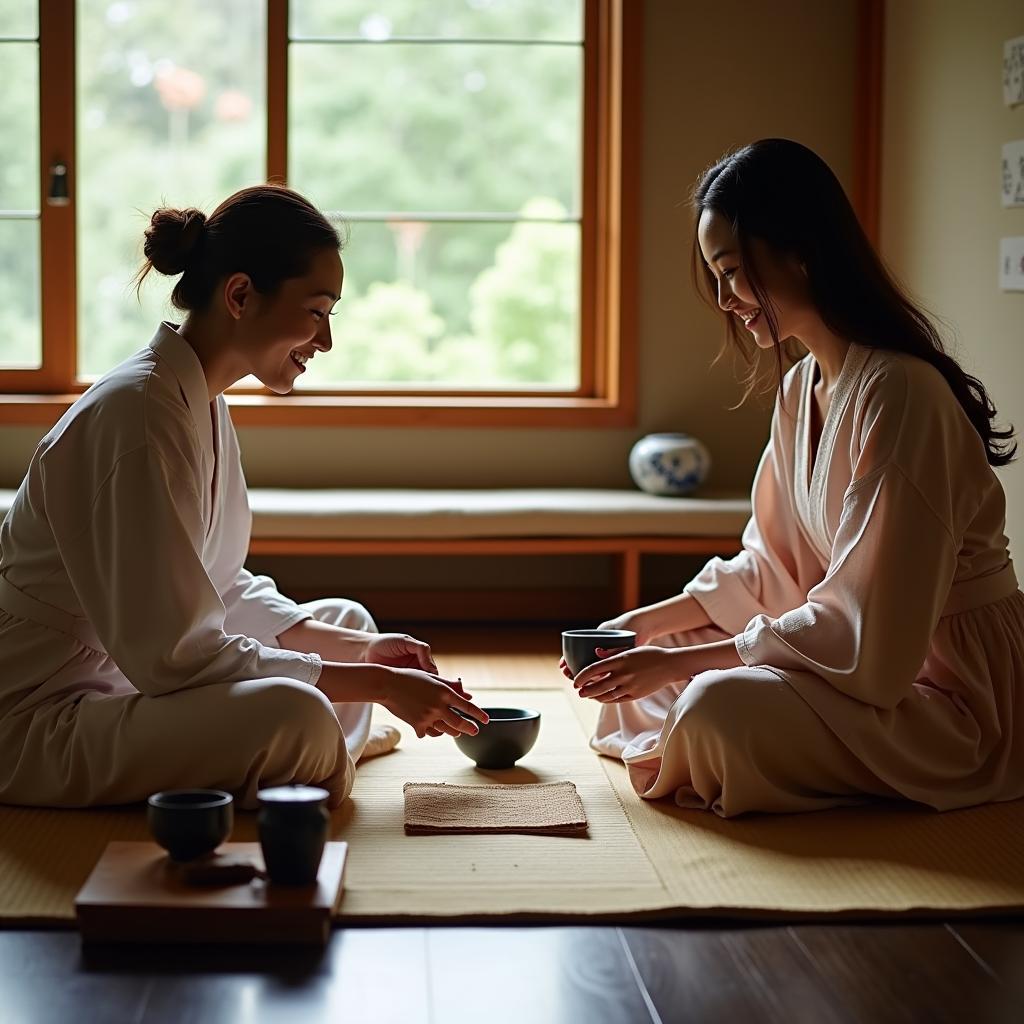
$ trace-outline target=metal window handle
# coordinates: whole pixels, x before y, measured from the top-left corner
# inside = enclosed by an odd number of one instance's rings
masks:
[[[50,174],[47,198],[47,204],[51,206],[65,206],[69,204],[68,174],[67,166],[60,160],[50,165]]]

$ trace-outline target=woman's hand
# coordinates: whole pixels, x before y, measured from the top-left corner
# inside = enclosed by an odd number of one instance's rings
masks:
[[[417,668],[434,675],[438,673],[429,645],[406,634],[396,633],[384,633],[382,634],[370,634],[365,649],[363,660],[368,664],[374,664],[397,668]]]
[[[486,713],[472,703],[459,681],[448,681],[434,674],[411,668],[390,668],[387,673],[378,702],[413,727],[418,737],[462,734],[475,735],[480,729],[476,723],[485,724],[489,721]]]
[[[617,617],[599,624],[599,629],[611,629],[632,631],[637,634],[635,646],[643,646],[649,644],[656,635],[648,613],[648,609],[636,609],[621,614]],[[559,667],[563,675],[571,681],[574,677],[563,656],[560,662]]]
[[[671,684],[689,681],[690,676],[684,664],[685,649],[672,649],[650,646],[644,646],[618,653],[610,653],[598,649],[603,659],[581,671],[573,682],[581,697],[596,699],[602,703],[620,703],[648,696]]]
[[[637,633],[636,642],[637,647],[648,645],[656,636],[654,623],[646,607],[625,612],[614,618],[601,623],[597,628],[602,629],[622,630],[631,631]]]

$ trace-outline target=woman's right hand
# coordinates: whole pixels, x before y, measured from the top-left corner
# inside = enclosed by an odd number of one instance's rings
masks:
[[[603,629],[610,629],[631,631],[637,634],[635,646],[646,646],[658,635],[654,631],[646,609],[634,609],[602,623],[596,628]],[[563,675],[571,681],[574,677],[563,657],[560,662],[560,669]],[[610,653],[614,653],[614,648],[609,648]]]
[[[383,692],[378,702],[413,727],[418,737],[463,734],[474,735],[480,730],[476,723],[485,724],[489,721],[486,713],[469,700],[459,681],[447,681],[441,677],[421,670],[400,668],[384,668]]]
[[[646,646],[657,636],[653,623],[647,609],[634,609],[604,622],[599,625],[598,629],[607,629],[631,631],[636,633],[635,647]]]
[[[712,621],[703,607],[692,595],[685,592],[655,604],[628,611],[601,624],[599,628],[629,630],[636,633],[636,647],[648,646],[661,637],[677,633],[682,633],[712,625]],[[563,673],[568,678],[574,678],[562,658],[560,666]],[[684,642],[675,646],[688,645]]]

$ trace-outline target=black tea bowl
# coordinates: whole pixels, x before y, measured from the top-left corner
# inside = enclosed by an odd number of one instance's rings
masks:
[[[159,792],[148,797],[147,817],[150,830],[156,842],[167,851],[173,861],[189,861],[213,852],[230,834],[233,826],[233,798],[228,792],[210,789],[190,789]]]
[[[562,653],[567,665],[574,677],[586,667],[600,660],[596,652],[597,647],[608,650],[627,649],[636,647],[636,633],[628,630],[602,629],[573,629],[562,632]]]
[[[539,733],[541,716],[539,711],[517,708],[492,708],[483,708],[489,717],[488,725],[479,725],[479,732],[475,735],[462,734],[454,739],[457,747],[481,769],[508,769],[533,748]]]

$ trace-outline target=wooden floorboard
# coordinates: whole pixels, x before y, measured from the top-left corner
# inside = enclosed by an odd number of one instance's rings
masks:
[[[1019,921],[962,921],[949,924],[946,929],[998,983],[996,1003],[1001,1012],[1000,1019],[1015,1022],[1024,1021],[1024,925]]]
[[[1019,922],[1011,921],[1002,922],[962,921],[949,924],[948,929],[955,939],[977,958],[980,963],[996,977],[1007,982],[1017,979],[1024,980],[1024,930]]]
[[[652,1021],[644,993],[638,983],[615,928],[596,928],[484,929],[430,929],[428,939],[430,966],[430,1002],[433,1021],[472,1024],[527,1024],[534,1021],[555,1024],[613,1024]]]
[[[129,1024],[308,1022],[351,1020],[376,1024],[578,1024],[673,1024],[677,1022],[796,1024],[889,1024],[893,1022],[1015,1024],[1024,1019],[1024,1004],[1014,986],[1024,971],[1024,921],[1006,923],[758,926],[469,928],[376,928],[337,930],[324,950],[229,947],[113,947],[84,949],[73,931],[0,931],[0,1020],[14,1024]],[[982,966],[981,959],[998,965],[1005,979]]]
[[[886,1024],[928,1022],[958,1022],[999,1019],[997,1012],[1004,994],[995,980],[943,924],[897,924],[893,925],[856,925],[790,928],[791,934],[815,967],[822,987],[827,987],[850,1020]]]
[[[639,973],[661,1020],[715,1022],[761,1021],[782,1024],[832,1024],[846,1020],[833,1004],[832,996],[785,926],[772,927],[687,929],[647,928],[623,928],[623,934]]]

